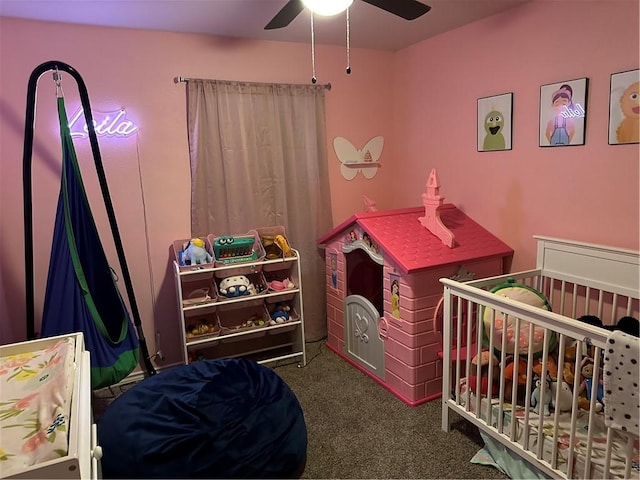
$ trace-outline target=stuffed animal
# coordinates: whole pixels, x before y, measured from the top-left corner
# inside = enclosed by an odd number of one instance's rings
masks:
[[[205,248],[205,242],[199,238],[195,238],[190,241],[188,246],[183,250],[182,259],[184,265],[196,265],[209,263],[213,260],[212,256]]]
[[[480,357],[474,356],[471,362],[472,366],[468,379],[468,383],[472,392],[475,394],[477,389],[477,381],[478,377],[476,376],[478,362],[481,366],[480,379],[480,394],[487,396],[489,389],[489,369],[491,363],[492,375],[492,379],[491,392],[492,396],[497,396],[499,392],[499,361],[497,357],[486,350],[481,352]]]
[[[516,362],[513,356],[506,356],[505,363],[502,367],[505,380],[505,388],[504,397],[506,402],[518,402],[523,403],[525,397],[527,381],[527,361],[521,358],[518,358],[517,365],[517,394],[515,399],[514,397],[512,388]]]
[[[285,304],[277,304],[269,307],[269,311],[271,319],[270,324],[271,325],[281,324],[286,322],[291,318],[289,313],[291,309],[289,305]]]
[[[553,355],[549,355],[547,359],[546,369],[547,375],[549,375],[551,379],[557,379],[558,369],[557,363],[555,358]],[[534,360],[532,370],[539,377],[543,376],[543,370],[546,370],[543,367],[543,357],[539,357]]]
[[[581,368],[581,373],[582,381],[579,387],[578,392],[579,397],[578,402],[578,408],[589,411],[592,391],[594,387],[593,379],[594,373],[594,363],[592,358],[586,357],[582,359]],[[604,395],[604,391],[602,375],[599,375],[598,383],[595,387],[596,389],[596,403],[595,408],[596,412],[602,411],[604,407],[603,401]]]
[[[219,290],[220,294],[226,297],[231,298],[237,297],[245,295],[250,295],[251,282],[246,276],[242,275],[234,276],[227,277],[221,280],[219,286]]]
[[[553,381],[550,383],[551,401],[551,408],[560,412],[571,411],[572,407],[572,392],[569,384],[565,381],[561,382]],[[556,404],[556,398],[558,389],[560,390],[558,399]]]
[[[548,376],[543,379],[537,375],[534,376],[535,382],[535,388],[531,395],[530,403],[534,413],[539,414],[541,406],[543,407],[543,415],[547,416],[550,415],[551,396],[550,393],[550,380]],[[544,383],[544,400],[541,402],[542,389],[543,381]]]

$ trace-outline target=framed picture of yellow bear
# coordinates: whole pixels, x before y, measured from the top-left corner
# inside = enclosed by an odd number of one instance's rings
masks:
[[[477,148],[478,152],[512,150],[512,127],[513,105],[513,93],[502,94],[478,99],[477,104]]]
[[[636,144],[640,142],[640,70],[636,69],[612,74],[610,84],[609,127],[609,145],[628,144]]]

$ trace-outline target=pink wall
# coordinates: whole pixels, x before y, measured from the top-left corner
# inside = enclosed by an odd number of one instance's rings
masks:
[[[361,208],[363,193],[377,201],[379,209],[418,205],[430,169],[436,167],[443,185],[442,194],[516,250],[514,268],[532,268],[536,251],[532,234],[544,234],[638,248],[638,146],[607,146],[607,132],[609,74],[638,67],[638,1],[628,0],[565,2],[533,0],[528,4],[426,41],[397,53],[353,49],[351,55],[352,76],[344,73],[345,48],[317,46],[316,67],[319,82],[334,85],[327,97],[327,126],[333,217],[336,225]],[[101,141],[101,149],[150,349],[155,352],[155,332],[160,332],[167,365],[179,360],[178,325],[173,278],[169,265],[169,247],[174,239],[189,237],[189,200],[190,178],[187,146],[184,85],[172,83],[175,76],[286,83],[308,83],[311,75],[310,46],[159,32],[89,27],[0,18],[0,343],[24,339],[24,269],[22,257],[22,148],[27,77],[42,61],[61,60],[75,67],[85,79],[94,111],[125,107],[140,126],[139,136],[121,142]],[[58,188],[60,156],[51,78],[48,74],[40,80],[34,155],[34,211],[37,239],[37,299],[42,299],[49,256],[51,228]],[[591,79],[586,146],[543,149],[537,146],[539,85],[587,76]],[[492,153],[476,153],[476,98],[510,91],[515,92],[513,151]],[[359,148],[377,134],[385,137],[381,168],[374,179],[343,180],[332,146],[334,136],[344,136]],[[112,251],[88,147],[77,141],[81,165],[107,251]],[[74,81],[62,80],[69,109],[78,104]]]
[[[42,61],[59,60],[72,65],[85,79],[93,110],[108,111],[124,107],[140,127],[138,135],[124,140],[100,139],[101,152],[150,350],[155,352],[155,332],[161,333],[161,346],[168,365],[181,358],[174,282],[168,249],[174,240],[190,237],[190,176],[186,126],[185,84],[173,84],[174,76],[283,83],[310,83],[311,73],[311,53],[308,45],[223,38],[126,29],[101,28],[0,18],[0,133],[0,342],[20,341],[25,337],[22,195],[22,163],[26,90],[29,75]],[[328,139],[343,135],[357,143],[376,135],[392,136],[392,100],[388,94],[392,80],[392,53],[353,49],[351,53],[352,76],[345,75],[345,48],[317,46],[316,71],[319,82],[333,84],[326,101]],[[60,151],[53,82],[50,72],[39,81],[33,166],[36,283],[36,318],[40,316],[50,250],[52,228],[60,176]],[[87,140],[77,140],[76,147],[91,203],[109,257],[116,270],[118,266]],[[337,219],[362,209],[361,194],[340,176],[339,165],[331,147],[330,165]],[[79,103],[75,82],[67,74],[62,83],[70,116]]]
[[[388,188],[378,205],[394,207],[418,203],[430,168],[437,168],[444,197],[515,249],[513,269],[531,268],[535,263],[534,233],[639,249],[639,145],[608,145],[609,74],[639,68],[639,3],[635,0],[612,0],[604,2],[533,0],[526,4],[405,49],[396,56],[394,153],[393,160],[403,166],[396,169],[398,188]],[[590,78],[585,146],[544,148],[538,146],[539,86],[584,77]],[[476,99],[506,92],[514,93],[513,150],[500,152],[476,152]]]

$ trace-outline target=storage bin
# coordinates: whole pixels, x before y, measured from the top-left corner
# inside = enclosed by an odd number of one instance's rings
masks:
[[[298,290],[298,286],[291,280],[291,270],[276,270],[274,271],[267,271],[263,272],[264,278],[268,289],[267,292],[271,298],[268,299],[269,302],[279,302],[292,299]]]
[[[281,307],[285,306],[289,317],[284,323],[294,322],[300,319],[300,317],[298,313],[289,301],[281,301],[273,303],[269,303],[265,301],[265,307],[270,316],[270,320],[274,320],[272,314]]]
[[[216,285],[209,272],[207,277],[194,277],[193,279],[185,280],[182,290],[182,304],[184,308],[198,306],[211,303],[212,304],[217,301],[218,295]]]
[[[217,313],[214,311],[206,314],[199,313],[192,316],[185,317],[185,335],[187,342],[205,338],[217,337],[221,331],[219,320]]]
[[[236,299],[246,299],[252,296],[261,295],[267,292],[267,285],[262,273],[249,273],[245,275],[232,275],[229,277],[220,278],[216,277],[215,282],[218,297],[218,301],[226,301]],[[228,293],[225,295],[224,291],[229,292],[229,282],[225,282],[227,278],[240,277],[245,277],[249,281],[248,294],[238,295],[233,295]],[[238,282],[237,285],[245,285],[245,282]],[[232,287],[236,285],[236,282],[231,282]]]
[[[257,229],[258,234],[264,251],[265,251],[265,260],[271,260],[289,258],[296,255],[295,253],[290,247],[284,227],[280,226],[273,226],[271,227],[262,227]],[[290,268],[290,264],[277,262],[275,263],[269,263],[264,265],[264,270],[277,270]],[[277,239],[275,239],[279,236],[283,237],[287,249],[286,253],[281,247]]]
[[[180,271],[189,271],[214,267],[213,256],[213,252],[211,244],[207,237],[197,237],[202,239],[205,243],[205,250],[212,256],[212,261],[206,263],[195,265],[185,265],[182,258],[184,250],[189,246],[190,239],[177,240],[173,242],[172,247],[174,257],[179,267]]]
[[[220,338],[224,342],[244,340],[264,335],[269,326],[270,317],[263,303],[256,305],[248,305],[244,302],[238,308],[232,308],[228,305],[218,311],[218,316],[222,334]],[[224,336],[236,333],[243,333],[245,334],[231,337]]]

